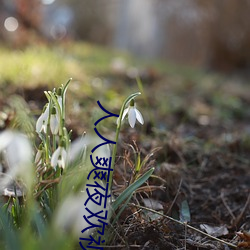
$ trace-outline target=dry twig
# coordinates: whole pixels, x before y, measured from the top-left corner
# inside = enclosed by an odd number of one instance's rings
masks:
[[[133,206],[134,206],[141,209],[144,209],[151,212],[162,216],[168,219],[184,226],[185,228],[185,226],[190,229],[200,233],[212,239],[227,245],[233,248],[237,248],[237,246],[233,244],[220,239],[210,235],[200,230],[189,225],[185,222],[182,222],[172,218],[172,217],[162,214],[161,213],[149,208],[140,205],[132,204],[134,203],[128,205]]]

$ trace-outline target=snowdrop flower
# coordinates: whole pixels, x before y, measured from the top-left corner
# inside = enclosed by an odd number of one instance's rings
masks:
[[[41,115],[38,119],[36,125],[36,132],[39,133],[43,131],[45,134],[47,131],[47,127],[49,116],[49,104],[47,104],[44,109],[42,114]]]
[[[54,152],[52,155],[51,160],[51,165],[55,170],[56,166],[58,166],[63,169],[65,168],[67,157],[67,153],[64,147],[63,143],[62,142]]]
[[[33,179],[32,162],[32,158],[33,154],[31,144],[27,137],[20,133],[15,132],[8,130],[0,133],[0,150],[3,154],[3,156],[8,167],[7,172],[3,180],[1,178],[1,185],[0,189],[5,186],[9,184],[14,179],[18,177],[18,176],[22,178],[27,186],[31,185]]]
[[[60,122],[59,121],[59,116],[57,111],[55,107],[53,107],[51,112],[50,121],[50,129],[52,134],[55,135],[58,133],[59,129]]]
[[[141,113],[140,112],[135,106],[134,100],[133,98],[130,102],[130,103],[129,107],[125,109],[123,114],[122,119],[123,120],[128,113],[128,120],[131,127],[134,128],[136,120],[137,120],[142,124],[144,124],[144,120]]]
[[[90,216],[89,211],[96,213],[100,216],[104,216],[107,212],[107,223],[112,214],[109,197],[107,200],[106,208],[104,208],[104,202],[102,199],[101,204],[97,204],[90,199],[86,204],[84,203],[88,200],[89,196],[86,190],[88,188],[90,195],[96,192],[96,186],[86,186],[86,184],[90,184],[94,185],[96,180],[101,186],[105,187],[105,181],[94,179],[94,175],[87,181],[88,172],[93,169],[93,166],[89,156],[93,147],[103,142],[104,141],[95,135],[84,135],[73,142],[69,148],[67,162],[69,163],[80,156],[83,164],[78,167],[85,166],[80,172],[78,168],[73,170],[77,172],[70,172],[70,177],[73,173],[77,173],[77,178],[68,178],[63,180],[64,186],[64,190],[67,195],[61,202],[56,209],[54,218],[53,219],[53,225],[57,231],[68,234],[70,234],[75,237],[87,237],[94,232],[95,228],[83,230],[90,226],[84,218],[84,214],[88,218],[91,223],[98,225],[100,224],[99,218],[96,216]],[[107,158],[111,156],[111,151],[108,145],[98,147],[92,155],[95,160],[97,155],[100,158]],[[74,185],[80,185],[80,192],[75,193]],[[101,189],[97,190],[104,195],[106,191]],[[100,199],[98,192],[93,200]],[[88,157],[84,158],[86,154]]]

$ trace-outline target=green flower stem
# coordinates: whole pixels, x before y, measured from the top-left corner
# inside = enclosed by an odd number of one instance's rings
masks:
[[[49,114],[46,132],[45,137],[45,146],[44,144],[45,148],[46,162],[47,165],[50,161],[50,156],[49,158],[51,148],[50,147],[50,137],[48,132],[50,128],[50,117],[52,110],[52,102],[50,97],[49,96],[48,92],[44,91],[46,92],[44,92],[49,102],[48,104],[49,106]]]
[[[116,130],[116,135],[115,140],[116,144],[114,146],[112,154],[111,169],[113,169],[113,171],[110,172],[109,191],[111,194],[111,190],[113,181],[113,177],[114,169],[115,159],[117,151],[117,145],[120,131],[122,118],[123,113],[126,105],[133,99],[137,96],[141,94],[142,93],[139,92],[132,94],[124,101],[122,106],[120,112],[118,120],[118,122]]]
[[[56,149],[56,135],[52,135],[52,141],[53,153]]]
[[[68,150],[71,142],[69,133],[68,132],[66,128],[64,126],[63,128],[63,136],[65,143],[64,147],[65,147],[66,150]]]
[[[65,99],[67,89],[70,82],[71,82],[72,78],[70,78],[67,83],[63,86],[62,93],[62,127],[66,126],[65,125],[65,101],[66,97]]]

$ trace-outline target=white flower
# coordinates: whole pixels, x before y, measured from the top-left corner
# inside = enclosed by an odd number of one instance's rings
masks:
[[[47,131],[47,127],[49,116],[49,106],[48,103],[45,109],[41,115],[38,119],[36,125],[36,132],[39,133],[43,131],[45,134]]]
[[[59,129],[59,124],[60,126],[58,113],[55,107],[53,107],[52,110],[50,118],[50,129],[52,134],[55,135],[58,133]]]
[[[27,137],[23,134],[15,132],[8,130],[0,133],[0,149],[7,165],[7,171],[4,179],[1,178],[0,189],[8,184],[19,176],[23,179],[26,185],[28,186],[32,183],[33,179],[32,162],[32,156],[33,154],[31,144]]]
[[[105,187],[106,181],[94,179],[95,175],[94,172],[88,180],[87,179],[88,174],[93,168],[91,161],[89,156],[93,147],[104,142],[101,138],[95,135],[85,135],[79,138],[72,143],[67,152],[68,156],[67,161],[68,164],[76,164],[75,160],[77,160],[78,167],[70,170],[75,171],[65,175],[67,179],[64,179],[64,190],[67,195],[56,208],[55,215],[52,222],[55,229],[61,233],[71,234],[75,237],[87,237],[94,232],[96,228],[92,228],[84,231],[89,225],[83,216],[85,215],[91,223],[98,225],[101,223],[97,216],[90,216],[90,213],[85,209],[88,208],[92,213],[96,213],[99,216],[104,216],[107,209],[107,220],[102,219],[108,223],[112,212],[110,203],[111,199],[107,198],[106,208],[104,208],[104,201],[103,199],[99,205],[90,199],[85,206],[85,203],[89,197],[89,196],[86,190],[88,188],[90,195],[96,192],[96,186],[86,186],[86,184],[95,185],[95,180],[105,189],[103,190],[98,188],[98,190],[104,197],[106,191]],[[111,151],[109,145],[103,145],[95,150],[92,154],[94,161],[101,158],[109,158],[111,155]],[[81,185],[80,192],[75,193],[77,185]],[[94,198],[94,200],[101,198],[98,193]],[[73,174],[77,174],[75,178],[67,178]],[[99,227],[98,230],[102,230]]]
[[[60,168],[64,169],[66,164],[67,157],[67,153],[65,149],[62,145],[59,145],[59,146],[54,152],[51,158],[51,166],[54,168],[56,168],[57,164]]]
[[[62,87],[58,88],[56,95],[57,101],[60,107],[60,112],[62,112],[63,98],[62,93],[63,95],[62,91]]]
[[[0,152],[4,150],[5,150],[5,156],[10,168],[14,168],[25,163],[26,164],[27,162],[31,162],[32,156],[32,149],[29,141],[27,137],[23,134],[7,130],[0,134]]]
[[[55,213],[54,222],[55,229],[60,231],[63,233],[69,234],[70,233],[76,237],[87,237],[94,232],[96,228],[92,228],[85,231],[82,231],[90,225],[83,219],[84,214],[87,218],[90,214],[85,208],[84,204],[89,197],[86,191],[86,186],[84,185],[81,192],[77,195],[71,194],[66,197],[58,207]],[[90,200],[86,207],[93,213],[97,213],[99,212],[98,216],[105,216],[105,210],[102,205],[98,205]],[[110,199],[108,197],[107,202],[107,220],[103,220],[108,223],[111,215],[110,203]],[[100,225],[100,220],[95,216],[91,218],[89,220],[92,224]],[[90,193],[93,194],[95,191],[95,187],[88,187]],[[90,184],[95,184],[93,183],[87,183]]]
[[[59,95],[57,96],[57,100],[61,110],[62,112],[62,97],[63,96]]]
[[[135,106],[134,100],[131,100],[130,105],[129,107],[125,109],[123,114],[122,119],[123,120],[128,113],[128,120],[131,127],[134,128],[136,120],[136,119],[142,124],[144,124],[144,120],[141,113],[140,112]]]

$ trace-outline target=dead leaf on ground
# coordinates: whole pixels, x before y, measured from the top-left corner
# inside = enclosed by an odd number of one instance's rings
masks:
[[[250,232],[242,231],[244,232],[237,232],[237,235],[241,238],[239,239],[243,240],[242,242],[238,243],[238,247],[243,248],[249,248],[250,250]]]
[[[215,237],[218,237],[223,235],[227,235],[229,233],[227,227],[225,225],[217,226],[211,226],[206,224],[202,224],[201,223],[200,228],[208,234]]]

